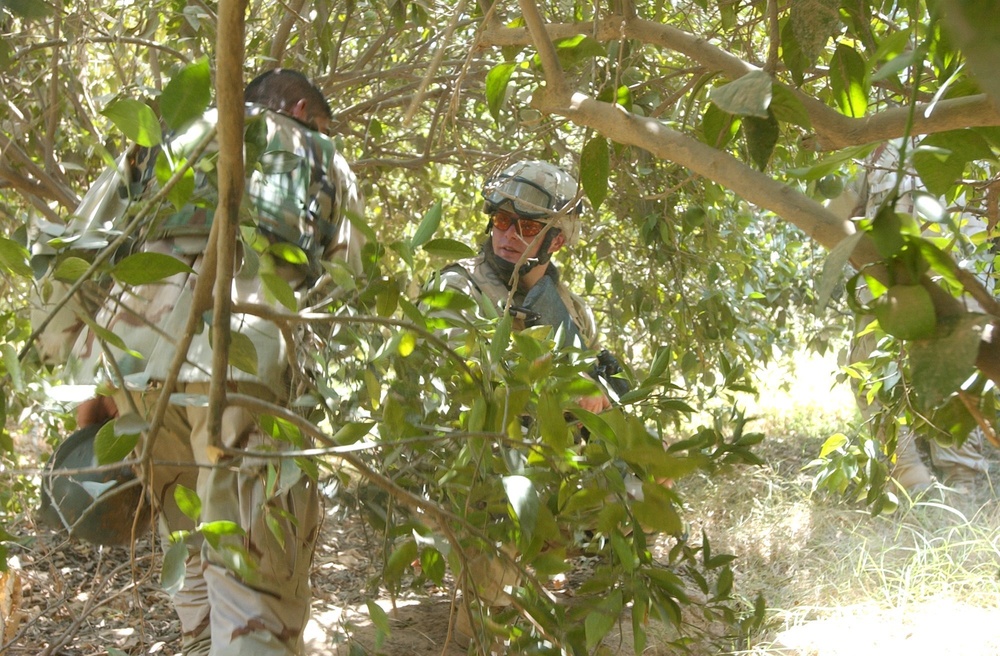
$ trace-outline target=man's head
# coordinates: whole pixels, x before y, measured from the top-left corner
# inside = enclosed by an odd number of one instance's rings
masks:
[[[291,116],[317,130],[326,131],[332,117],[332,112],[322,92],[312,84],[306,76],[295,70],[278,68],[262,73],[248,84],[244,92],[245,102],[261,105],[275,111]]]
[[[524,256],[526,261],[521,270],[522,276],[536,266],[546,264],[552,255],[565,244],[575,242],[579,232],[579,216],[582,204],[577,200],[578,184],[568,172],[550,163],[536,160],[523,160],[508,166],[487,180],[482,191],[484,210],[490,218],[488,229],[490,235],[489,250],[495,261],[500,260],[515,266]]]

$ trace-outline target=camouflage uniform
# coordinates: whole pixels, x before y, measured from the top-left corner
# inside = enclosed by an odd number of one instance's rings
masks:
[[[490,265],[484,251],[475,257],[466,259],[444,268],[439,274],[439,288],[458,291],[476,300],[484,309],[483,315],[490,316],[495,312],[502,312],[510,296],[512,308],[523,307],[526,294],[524,290],[517,289],[512,296],[500,273]],[[484,606],[500,607],[510,605],[511,599],[504,588],[519,585],[520,572],[513,566],[492,554],[474,550],[467,553],[469,573],[468,580],[475,581],[477,589],[469,597],[476,599]],[[550,276],[556,281],[558,293],[579,333],[583,348],[598,349],[598,335],[593,313],[580,296],[574,293],[560,280],[555,265],[549,262],[545,275]],[[464,604],[459,607],[456,627],[462,641],[468,640],[476,631]],[[527,327],[525,319],[512,313],[512,329],[518,331]],[[509,558],[516,558],[516,549],[511,545],[504,545],[503,550]],[[493,310],[484,310],[488,305]],[[484,248],[490,248],[488,241]]]
[[[866,173],[859,183],[857,190],[848,190],[853,208],[851,214],[874,217],[889,194],[896,190],[898,197],[895,208],[897,212],[919,217],[925,212],[943,212],[940,202],[927,194],[915,172],[908,166],[896,188],[902,140],[894,140],[878,146],[866,161]],[[932,439],[926,441],[932,465],[939,470],[945,484],[964,492],[973,492],[976,477],[987,472],[988,465],[983,454],[984,437],[980,428],[971,431],[961,446],[942,446]],[[904,427],[899,433],[897,440],[896,457],[892,473],[902,487],[912,494],[926,490],[932,483],[931,472],[922,461],[914,432]],[[858,362],[868,358],[876,346],[877,339],[874,333],[867,333],[859,337],[855,336],[850,355],[850,362]],[[963,213],[955,219],[963,234],[970,236],[987,230],[986,224],[973,214]],[[864,417],[870,420],[876,409],[859,396],[858,403]],[[872,316],[859,317],[858,326],[862,328],[872,321]],[[870,293],[864,288],[861,292],[861,301],[870,302]],[[917,143],[912,138],[907,145],[907,152],[911,152]],[[979,307],[971,307],[970,311],[977,311]]]
[[[171,531],[194,529],[194,523],[181,512],[174,500],[176,485],[196,490],[202,503],[201,522],[228,520],[238,524],[246,535],[225,537],[215,549],[197,537],[190,540],[185,582],[173,598],[183,629],[183,654],[300,654],[310,601],[309,570],[320,519],[316,484],[290,461],[223,456],[210,445],[208,408],[202,403],[172,404],[152,448],[154,463],[145,474],[164,542]],[[214,189],[200,172],[193,201],[177,212],[171,206],[149,223],[141,241],[143,251],[172,255],[191,266],[195,273],[181,273],[152,284],[112,287],[95,317],[96,323],[118,335],[130,351],[103,344],[85,327],[67,354],[67,338],[83,326],[72,314],[85,311],[79,302],[69,305],[42,337],[39,350],[48,360],[67,355],[75,382],[109,381],[116,389],[115,400],[123,416],[134,407],[144,419],[152,414],[188,317],[214,211]],[[247,124],[248,144],[262,149],[261,165],[247,175],[245,209],[257,224],[256,238],[297,244],[309,257],[307,265],[274,265],[301,302],[315,286],[323,261],[339,261],[357,271],[363,241],[347,216],[361,217],[364,203],[352,172],[329,138],[286,116],[248,105]],[[155,153],[135,152],[100,178],[77,210],[88,239],[100,246],[102,233],[113,233],[122,224],[132,198],[149,198],[156,187],[152,170]],[[295,351],[275,324],[250,314],[233,313],[231,330],[249,338],[257,352],[257,374],[229,367],[230,389],[280,404],[289,400],[289,354]],[[190,398],[207,396],[212,356],[208,326],[194,337],[174,391]],[[224,411],[221,443],[231,448],[280,450],[281,445],[259,430],[253,413],[231,406]],[[252,254],[242,253],[232,287],[233,302],[276,305],[265,289]],[[164,148],[169,157],[183,157],[217,122],[214,109]],[[276,492],[269,496],[265,490],[269,466],[280,470]],[[236,569],[241,552],[254,560],[251,569]]]

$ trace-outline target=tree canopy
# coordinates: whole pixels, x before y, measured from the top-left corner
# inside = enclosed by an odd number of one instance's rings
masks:
[[[954,437],[993,418],[992,383],[1000,381],[1000,352],[990,338],[1000,313],[990,291],[999,197],[993,165],[1000,143],[996,2],[860,0],[772,0],[436,2],[432,0],[176,3],[163,0],[102,7],[75,1],[0,0],[0,189],[0,279],[4,390],[0,409],[8,422],[44,401],[52,377],[31,358],[24,298],[34,279],[31,225],[66,222],[90,183],[133,140],[151,138],[193,106],[233,107],[242,81],[273,65],[300,69],[314,79],[332,102],[335,138],[365,186],[371,240],[366,271],[349,306],[307,319],[347,326],[313,355],[327,373],[317,390],[327,401],[328,422],[280,415],[275,424],[338,448],[363,443],[373,426],[381,441],[377,467],[362,457],[351,461],[377,488],[445,524],[468,498],[449,483],[473,481],[496,435],[517,441],[496,408],[500,398],[541,416],[536,436],[554,450],[541,457],[550,474],[516,472],[493,461],[488,467],[505,474],[481,499],[510,505],[521,534],[476,534],[478,540],[516,539],[541,577],[549,572],[540,536],[553,541],[562,513],[594,521],[614,537],[619,596],[593,603],[618,604],[645,599],[671,620],[680,591],[646,561],[640,531],[624,532],[627,522],[681,535],[675,496],[652,485],[629,519],[602,513],[598,496],[565,498],[567,479],[582,489],[620,490],[599,467],[571,472],[560,405],[585,365],[573,359],[544,360],[544,336],[509,337],[502,323],[475,331],[459,354],[437,341],[420,307],[454,300],[420,296],[434,269],[469,252],[485,227],[479,194],[484,177],[509,155],[548,159],[578,173],[588,204],[583,240],[561,259],[562,275],[594,305],[609,348],[621,356],[634,387],[624,412],[608,419],[585,417],[588,430],[608,440],[600,458],[622,459],[650,481],[729,461],[755,462],[749,447],[761,437],[747,431],[730,395],[753,389],[754,373],[783,350],[839,344],[858,319],[874,313],[889,346],[877,364],[856,374],[897,413],[966,413],[942,432]],[[896,211],[896,192],[870,217],[838,213],[826,201],[857,185],[871,151],[892,138],[913,145],[903,162],[948,209],[933,216],[909,216]],[[869,502],[886,508],[885,469],[872,457],[867,475],[854,475]],[[406,539],[388,560],[387,581],[398,583],[408,555],[448,553]],[[676,439],[669,452],[650,461],[645,426]],[[716,411],[718,419],[698,429],[679,429],[692,411]],[[559,639],[589,647],[604,626],[588,625],[586,635]],[[524,598],[521,612],[542,618],[544,599]],[[728,595],[725,573],[709,587],[721,603]],[[462,430],[461,447],[438,433],[440,425]],[[703,566],[724,573],[727,563],[712,559],[705,541]],[[693,558],[690,545],[679,539],[676,559]],[[983,223],[974,233],[960,224],[970,215]],[[538,634],[551,638],[559,631],[542,621]],[[240,357],[238,338],[224,357]],[[431,554],[424,572],[440,571]],[[861,285],[876,298],[862,302]]]

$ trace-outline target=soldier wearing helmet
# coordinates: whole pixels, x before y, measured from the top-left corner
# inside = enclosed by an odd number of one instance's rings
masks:
[[[513,318],[515,330],[537,325],[552,325],[561,348],[597,349],[598,345],[596,326],[591,309],[560,280],[559,272],[550,257],[568,244],[574,244],[578,238],[582,205],[576,180],[565,170],[551,163],[535,160],[522,160],[507,166],[487,179],[482,190],[483,208],[488,218],[485,240],[478,255],[446,267],[440,275],[442,285],[461,291],[493,307],[499,312],[508,311]],[[599,412],[611,406],[608,397],[603,396],[578,398],[579,405],[587,411]]]
[[[477,255],[446,267],[439,274],[439,286],[459,291],[477,300],[487,316],[508,312],[513,319],[512,328],[518,330],[538,325],[552,326],[559,347],[596,351],[598,342],[594,317],[589,307],[560,280],[559,272],[550,257],[569,243],[575,243],[579,233],[581,204],[576,180],[564,169],[545,161],[523,160],[509,165],[487,178],[482,190],[483,209],[487,217],[486,236]],[[466,554],[471,578],[476,584],[475,598],[485,607],[500,607],[512,603],[504,587],[518,584],[520,573],[508,563],[486,552],[473,549]],[[456,622],[457,636],[461,645],[476,634],[475,625],[465,605],[460,605]],[[601,395],[576,398],[576,403],[585,410],[598,413],[610,407],[608,396]],[[502,548],[509,553],[516,551],[511,544]]]

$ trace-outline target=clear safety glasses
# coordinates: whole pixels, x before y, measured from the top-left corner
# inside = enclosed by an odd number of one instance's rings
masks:
[[[519,177],[500,175],[492,180],[484,189],[482,194],[487,204],[487,213],[491,213],[508,203],[518,216],[533,219],[541,218],[549,216],[557,209],[557,200],[559,205],[564,204],[565,199],[555,199],[548,191],[534,183]]]

